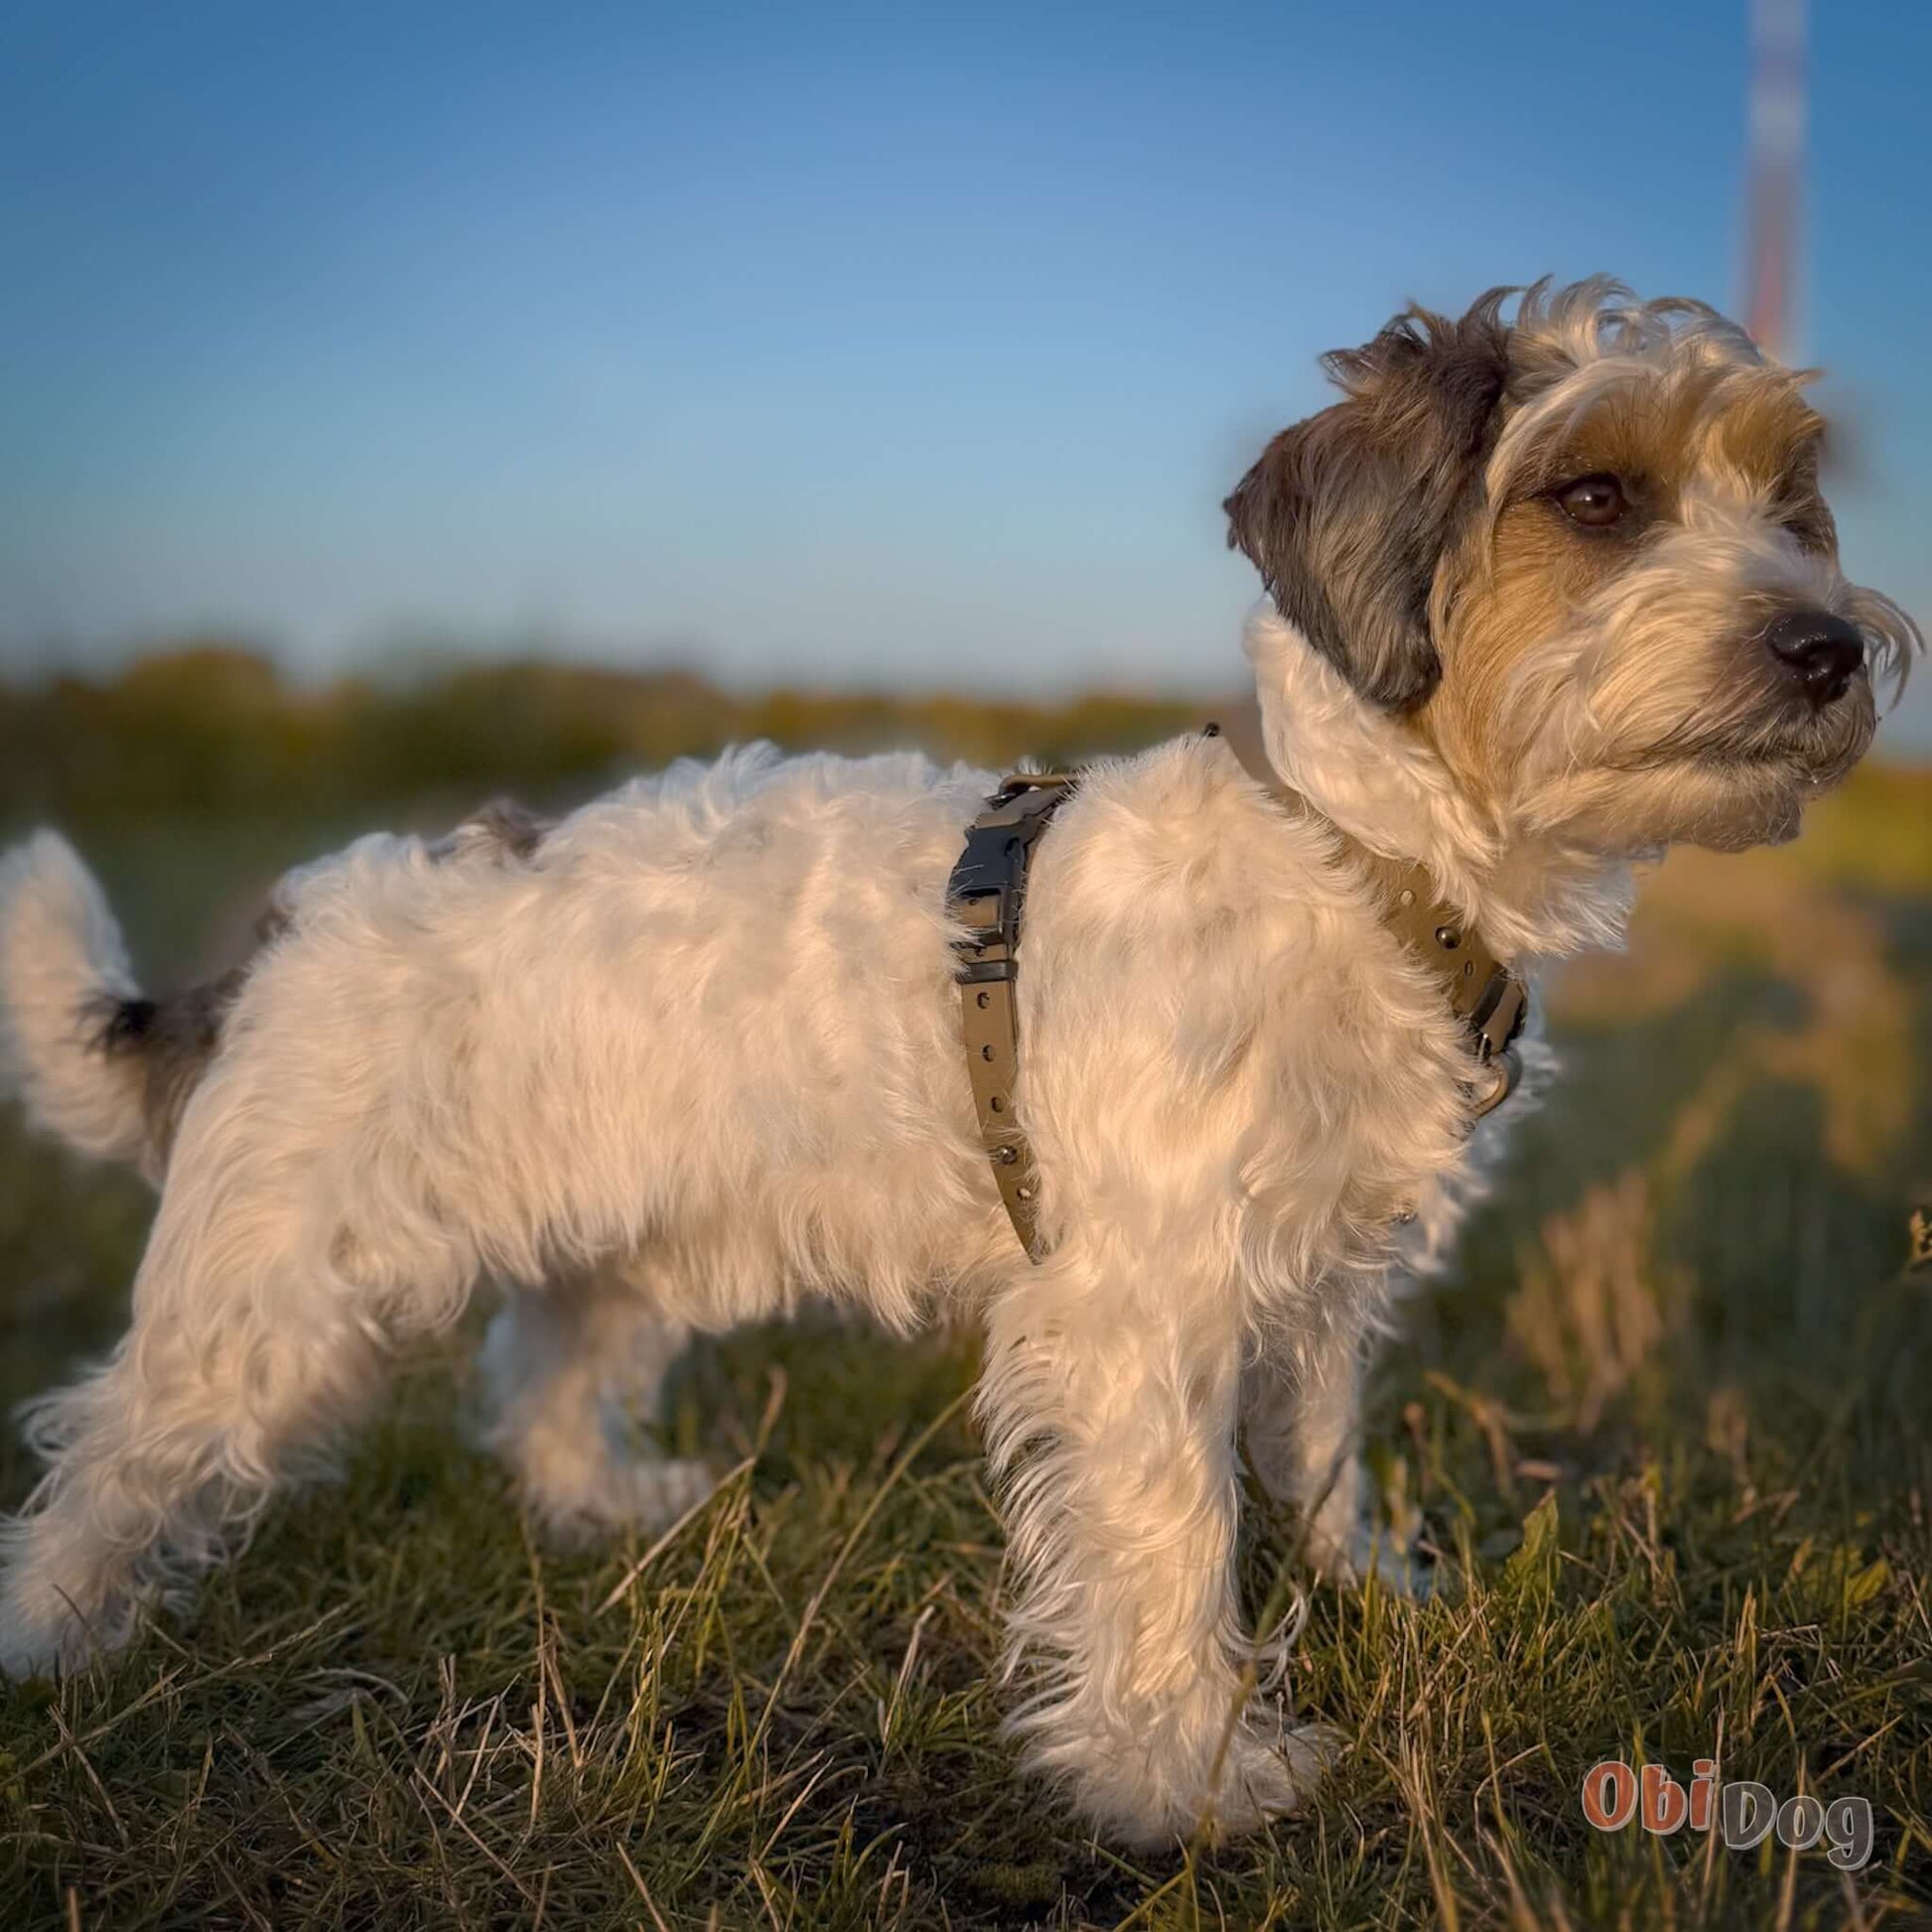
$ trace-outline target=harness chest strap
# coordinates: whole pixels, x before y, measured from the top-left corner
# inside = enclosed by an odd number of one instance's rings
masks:
[[[948,883],[947,910],[966,930],[956,949],[964,1040],[978,1126],[1007,1214],[1028,1257],[1036,1263],[1045,1257],[1037,1226],[1037,1176],[1031,1146],[1013,1118],[1013,1097],[1018,1068],[1017,953],[1031,849],[1072,787],[1072,774],[1018,774],[1006,778],[968,830],[965,847]]]
[[[1520,1081],[1520,1061],[1512,1048],[1528,1018],[1528,989],[1467,923],[1456,906],[1439,895],[1432,875],[1421,863],[1403,863],[1374,852],[1329,820],[1325,826],[1366,874],[1376,896],[1378,917],[1435,977],[1450,1010],[1463,1025],[1478,1066],[1493,1077],[1473,1108],[1478,1118],[1500,1105]],[[1223,734],[1217,725],[1208,725],[1205,735],[1221,738],[1250,777],[1292,814],[1311,819],[1323,816],[1303,796],[1285,784],[1243,733]]]
[[[947,889],[947,911],[965,930],[956,947],[963,1035],[978,1126],[1007,1214],[1026,1253],[1036,1264],[1046,1255],[1037,1225],[1037,1174],[1031,1147],[1013,1114],[1018,1068],[1017,956],[1032,848],[1077,781],[1073,773],[1020,773],[1006,778],[971,825]],[[1429,968],[1469,1036],[1473,1058],[1492,1083],[1474,1105],[1477,1116],[1490,1112],[1512,1091],[1521,1072],[1513,1044],[1527,1017],[1527,990],[1437,892],[1426,868],[1388,860],[1331,828],[1371,878],[1382,921]],[[1232,739],[1223,740],[1251,776],[1289,810],[1314,817],[1313,808]]]

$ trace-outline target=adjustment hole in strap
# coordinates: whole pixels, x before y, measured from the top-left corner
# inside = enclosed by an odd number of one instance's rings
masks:
[[[987,1009],[990,1004],[990,993],[981,990],[976,996],[976,1004],[979,1009]]]
[[[1005,1109],[1005,1103],[1003,1098],[997,1094],[989,1097],[988,1104],[989,1110],[995,1113],[1003,1113]]]
[[[995,1048],[990,1042],[981,1046],[981,1055],[984,1060],[990,1062],[995,1058]]]

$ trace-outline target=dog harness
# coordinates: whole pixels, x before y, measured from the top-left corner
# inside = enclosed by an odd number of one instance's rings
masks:
[[[1017,973],[1029,866],[1033,848],[1077,783],[1077,773],[1016,773],[1005,778],[967,830],[964,849],[949,878],[946,910],[964,930],[955,945],[963,1036],[979,1132],[1009,1219],[1030,1261],[1039,1263],[1047,1253],[1039,1234],[1037,1173],[1030,1142],[1014,1116],[1014,1097],[1019,1067]],[[1501,1104],[1521,1078],[1515,1043],[1528,1016],[1528,991],[1436,889],[1425,866],[1389,860],[1326,820],[1327,829],[1368,875],[1381,921],[1428,968],[1463,1029],[1476,1064],[1474,1116],[1480,1118]],[[1285,809],[1301,819],[1322,818],[1309,800],[1282,783],[1256,753],[1209,723],[1203,735],[1222,740],[1247,772]]]

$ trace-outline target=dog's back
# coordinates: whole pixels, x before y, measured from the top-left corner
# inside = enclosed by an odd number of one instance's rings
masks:
[[[284,878],[271,897],[250,958],[210,981],[152,997],[140,989],[103,894],[65,840],[45,832],[9,857],[0,876],[0,1017],[10,1072],[38,1125],[91,1156],[131,1161],[159,1184],[189,1105],[238,1024],[280,1035],[277,1104],[298,1086],[319,1035],[361,1034],[363,1079],[453,1138],[448,1167],[513,1195],[548,1128],[560,1150],[575,1143],[585,1109],[602,1105],[634,1122],[683,1108],[682,1131],[655,1144],[712,1143],[691,1173],[781,1174],[811,1171],[795,1154],[853,1133],[881,1139],[881,1173],[906,1169],[915,1185],[886,1188],[902,1202],[931,1184],[934,1149],[890,1150],[892,1124],[945,1112],[936,1094],[954,1076],[942,883],[988,775],[911,757],[787,759],[756,746],[704,764],[689,759],[594,801],[559,822],[495,800],[436,842],[375,836]],[[770,1208],[802,1225],[863,1224],[865,1210],[802,1197]],[[886,1021],[908,1010],[891,991],[907,974],[932,981],[913,1041]],[[535,1268],[545,1231],[528,1218],[506,1237],[513,1261]],[[639,1178],[613,1178],[612,1197],[673,1185],[659,1159]],[[732,1246],[727,1204],[705,1201],[692,1210]],[[494,1042],[484,1078],[472,1081],[474,1025]]]
[[[67,841],[46,830],[0,862],[0,1070],[18,1084],[36,1125],[89,1156],[130,1161],[157,1183],[164,1172],[184,1108],[219,1048],[225,1022],[260,956],[289,926],[289,908],[280,887],[256,922],[254,954],[212,979],[151,997],[137,987],[119,928],[95,880]],[[479,859],[497,864],[528,862],[556,822],[506,797],[489,800],[427,850],[439,862]]]

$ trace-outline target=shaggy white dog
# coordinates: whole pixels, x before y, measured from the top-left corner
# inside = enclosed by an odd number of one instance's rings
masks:
[[[1090,1820],[1132,1842],[1288,1811],[1316,1769],[1317,1743],[1257,1695],[1233,1581],[1240,1441],[1259,1479],[1309,1514],[1315,1558],[1345,1575],[1364,1554],[1354,1449],[1358,1373],[1400,1266],[1438,1253],[1509,1104],[1474,1135],[1470,1045],[1436,977],[1384,924],[1364,854],[1416,861],[1515,970],[1618,933],[1632,859],[1680,837],[1728,846],[1791,835],[1803,803],[1857,760],[1873,729],[1867,649],[1903,660],[1916,636],[1893,606],[1845,584],[1814,475],[1818,427],[1791,377],[1711,313],[1590,285],[1448,320],[1413,315],[1332,365],[1345,399],[1275,442],[1228,505],[1276,600],[1247,632],[1270,761],[1310,807],[1287,812],[1214,738],[1190,737],[1088,770],[1035,849],[1022,951],[1019,1115],[1039,1164],[1044,1263],[1021,1252],[977,1136],[961,1047],[946,879],[994,776],[902,756],[858,761],[749,750],[637,782],[529,837],[370,838],[285,882],[268,943],[201,1012],[188,1062],[137,993],[105,903],[66,844],[43,832],[0,875],[0,981],[13,1065],[32,1116],[81,1148],[166,1170],[126,1339],[103,1368],[30,1412],[48,1474],[6,1536],[0,1668],[36,1672],[127,1640],[142,1604],[229,1549],[282,1478],[318,1460],[377,1395],[395,1341],[449,1324],[482,1278],[514,1283],[486,1342],[498,1442],[537,1510],[563,1524],[662,1524],[705,1494],[706,1470],[621,1448],[613,1411],[649,1403],[685,1334],[770,1317],[812,1293],[858,1305],[895,1327],[971,1314],[987,1335],[979,1408],[1020,1582],[1011,1636],[1032,1677],[1014,1725]]]

